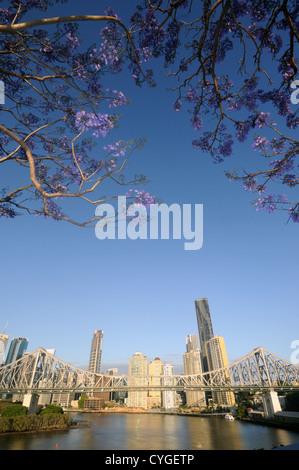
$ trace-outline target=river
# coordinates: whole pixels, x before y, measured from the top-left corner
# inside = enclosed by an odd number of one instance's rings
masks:
[[[269,450],[275,447],[288,445],[299,442],[299,432],[295,432],[284,429],[243,422],[237,420],[229,421],[222,418],[208,418],[155,414],[89,414],[69,413],[73,419],[87,425],[83,427],[73,428],[67,431],[0,435],[0,450],[132,450],[247,450],[262,449]]]

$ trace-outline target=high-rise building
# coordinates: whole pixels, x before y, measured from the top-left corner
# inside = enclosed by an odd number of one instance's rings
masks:
[[[149,386],[160,386],[161,384],[161,378],[163,362],[159,359],[161,358],[156,357],[154,360],[149,363]],[[148,399],[148,408],[157,407],[161,407],[161,391],[159,390],[149,390]]]
[[[99,374],[100,373],[101,359],[102,354],[103,336],[103,331],[101,330],[95,330],[92,339],[90,354],[89,367],[89,371]]]
[[[114,391],[110,392],[110,400],[118,401],[122,400],[122,401],[124,400],[126,396],[126,392],[119,392]],[[116,377],[118,374],[118,368],[110,368],[106,371],[109,376]],[[111,380],[111,384],[113,384],[115,383],[115,379],[112,378]]]
[[[230,386],[230,376],[228,366],[229,364],[225,345],[224,338],[220,336],[216,336],[207,341],[207,350],[210,362],[212,366],[212,370],[223,369],[223,372],[218,371],[218,375],[221,385],[225,384]],[[213,392],[213,398],[216,403],[230,406],[235,404],[235,400],[233,392]]]
[[[186,336],[186,350],[187,352],[197,350],[199,349],[198,336],[194,334],[193,334]]]
[[[188,335],[186,338],[186,346],[187,352],[183,355],[184,369],[184,375],[198,375],[202,374],[201,352],[198,347],[198,342],[197,335]],[[200,391],[186,391],[186,404],[189,406],[194,406],[205,407],[206,403],[205,393]]]
[[[28,346],[28,338],[19,337],[17,338],[13,338],[10,345],[6,359],[5,363],[6,365],[16,361],[21,358],[26,351]]]
[[[129,364],[128,385],[135,386],[133,385],[142,386],[147,386],[147,357],[143,356],[141,352],[136,352],[130,359]],[[147,391],[128,391],[127,406],[130,407],[136,407],[147,408]]]
[[[195,306],[199,335],[200,341],[200,345],[202,356],[203,372],[210,372],[217,369],[217,376],[219,380],[219,385],[230,384],[230,378],[228,366],[228,360],[224,340],[224,338],[219,336],[214,336],[209,306],[207,297],[195,300]],[[233,405],[235,402],[234,394],[231,392],[207,392],[207,402],[211,397],[216,404]]]
[[[229,365],[226,350],[224,339],[223,337],[217,335],[209,340],[207,344],[207,348],[211,363],[212,363],[212,370],[220,369],[225,367]]]
[[[162,385],[166,386],[170,386],[174,385],[174,366],[168,363],[162,366]],[[166,409],[171,409],[177,407],[176,402],[176,392],[171,390],[163,390],[162,393],[162,407]]]
[[[0,334],[0,366],[4,363],[4,359],[5,353],[9,338],[9,335],[4,334]]]
[[[207,342],[214,336],[210,312],[209,308],[208,299],[206,298],[203,298],[195,300],[195,306],[196,314],[199,336],[200,343],[200,347],[202,358],[203,372],[207,372],[207,371],[211,370],[211,364],[209,363],[209,359],[207,351]]]

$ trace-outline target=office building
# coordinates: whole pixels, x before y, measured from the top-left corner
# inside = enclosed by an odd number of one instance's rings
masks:
[[[220,336],[216,336],[207,341],[207,349],[211,364],[212,364],[212,370],[223,369],[223,371],[219,371],[218,374],[219,385],[230,385],[231,383],[229,371],[228,367],[229,365],[226,349],[225,345],[224,338]],[[231,406],[235,404],[235,400],[233,392],[213,392],[213,400],[218,404],[226,405]]]
[[[119,401],[121,397],[124,398],[126,397],[126,393],[122,392],[118,392],[112,391],[114,392],[110,392],[110,400]],[[110,368],[106,371],[109,376],[116,377],[118,374],[118,368]],[[109,379],[111,380],[111,384],[114,384],[115,380],[113,379]]]
[[[161,378],[163,363],[157,356],[154,360],[149,363],[149,386],[161,386]],[[161,407],[161,390],[149,390],[147,408],[157,407]]]
[[[184,375],[202,375],[202,370],[201,353],[198,347],[198,342],[197,335],[190,335],[186,337],[186,346],[187,352],[183,355],[184,369]],[[205,393],[200,391],[186,391],[186,403],[188,406],[205,407],[206,403]]]
[[[5,364],[6,365],[16,361],[22,357],[26,351],[28,346],[28,338],[19,337],[17,338],[13,338],[10,345],[6,359]]]
[[[92,339],[90,354],[89,367],[89,371],[98,374],[100,373],[101,359],[102,354],[103,336],[103,331],[101,330],[95,330]]]
[[[197,350],[199,349],[198,336],[194,334],[193,334],[186,336],[186,350],[187,352]]]
[[[100,391],[93,391],[89,396],[89,397],[96,398],[101,402],[101,407],[107,402],[111,401],[113,398],[113,392],[108,391],[104,391],[98,392]],[[96,387],[98,383],[99,383],[104,386],[109,384],[110,383],[111,385],[111,378],[106,376],[106,374],[102,373],[101,372],[101,377],[97,377],[96,380]]]
[[[177,407],[176,400],[176,392],[171,390],[163,390],[162,393],[162,407],[165,409],[172,409]],[[174,385],[174,366],[168,363],[162,366],[162,385],[166,386],[170,386]]]
[[[128,385],[137,386],[147,386],[147,357],[143,356],[141,352],[136,352],[130,359],[129,364]],[[128,391],[127,405],[128,407],[141,408],[147,409],[147,391]]]
[[[207,298],[203,298],[195,300],[195,306],[199,337],[203,371],[204,372],[211,370],[211,364],[209,363],[209,359],[207,351],[207,343],[210,339],[214,337],[212,324],[209,306]]]

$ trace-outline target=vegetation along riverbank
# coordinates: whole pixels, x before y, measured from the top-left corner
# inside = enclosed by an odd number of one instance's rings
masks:
[[[47,431],[60,430],[65,430],[70,428],[74,424],[70,416],[64,413],[61,407],[53,405],[49,405],[47,406],[37,414],[27,414],[27,408],[17,403],[12,404],[1,400],[0,403],[0,434],[6,433],[25,432]]]

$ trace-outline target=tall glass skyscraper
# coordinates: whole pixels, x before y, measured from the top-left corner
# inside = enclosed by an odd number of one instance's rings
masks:
[[[95,330],[93,335],[90,353],[89,367],[89,371],[99,374],[100,373],[101,359],[102,354],[103,336],[103,331],[101,330]]]
[[[20,359],[26,351],[28,346],[28,340],[29,339],[20,337],[18,338],[13,338],[10,345],[5,363],[7,365]]]
[[[203,298],[195,300],[195,306],[198,328],[200,344],[201,354],[202,354],[203,372],[211,371],[211,366],[208,353],[207,347],[207,343],[210,339],[214,337],[212,324],[209,306],[207,298]]]

